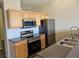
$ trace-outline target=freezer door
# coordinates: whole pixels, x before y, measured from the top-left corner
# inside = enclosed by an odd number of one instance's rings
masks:
[[[55,35],[51,35],[49,36],[48,37],[47,42],[47,46],[49,46],[55,43],[56,42],[55,37]]]

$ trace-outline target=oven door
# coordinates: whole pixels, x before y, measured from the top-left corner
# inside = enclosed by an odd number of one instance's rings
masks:
[[[29,55],[30,55],[40,50],[41,50],[41,44],[40,40],[39,40],[29,43],[28,47]]]

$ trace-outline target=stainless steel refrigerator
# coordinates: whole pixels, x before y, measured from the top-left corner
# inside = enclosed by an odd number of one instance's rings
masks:
[[[55,37],[55,19],[44,19],[42,20],[41,21],[41,26],[39,28],[39,32],[45,34],[46,40],[46,45],[49,46],[55,43],[56,42]]]

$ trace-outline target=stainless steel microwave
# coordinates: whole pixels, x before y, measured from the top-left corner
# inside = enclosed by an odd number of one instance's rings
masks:
[[[34,27],[36,26],[36,21],[32,20],[22,20],[23,28]]]

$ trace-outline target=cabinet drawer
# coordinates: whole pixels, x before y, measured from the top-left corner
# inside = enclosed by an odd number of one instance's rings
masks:
[[[45,35],[43,35],[45,34],[41,35],[40,39],[41,37],[41,39],[45,39]]]
[[[21,45],[26,43],[27,45],[27,40],[22,41],[17,43],[15,43],[15,46]]]
[[[45,37],[41,37],[40,39],[45,39]]]

